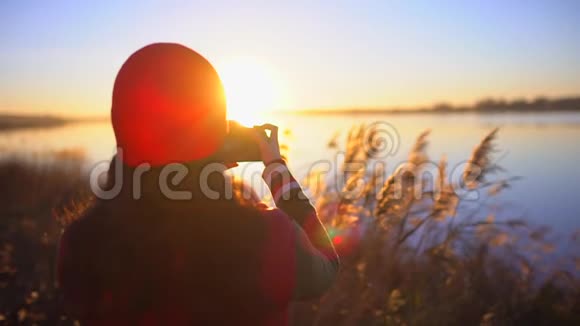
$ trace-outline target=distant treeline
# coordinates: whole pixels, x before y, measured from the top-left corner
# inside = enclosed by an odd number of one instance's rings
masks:
[[[63,125],[70,121],[62,118],[50,116],[31,116],[4,114],[0,114],[0,130],[4,130],[26,128],[54,127]]]
[[[106,117],[77,118],[68,118],[46,115],[27,115],[5,114],[0,113],[0,131],[12,130],[12,129],[35,128],[42,128],[59,127],[70,123],[83,122],[92,122],[105,121]]]
[[[580,112],[580,96],[576,97],[550,98],[543,97],[539,97],[533,100],[519,99],[509,101],[502,99],[497,99],[489,98],[481,100],[472,105],[461,106],[444,103],[440,103],[430,107],[410,108],[364,108],[334,109],[315,109],[298,111],[298,113],[305,114],[343,114],[347,113],[354,114],[371,114],[384,113],[397,114],[420,113],[462,113],[466,112],[489,113],[502,113],[507,112],[514,113],[545,112]]]
[[[363,108],[309,109],[288,112],[302,114],[375,114],[385,113],[389,114],[440,113],[454,113],[475,112],[484,114],[487,113],[502,113],[506,112],[515,113],[544,112],[580,112],[580,96],[575,97],[549,98],[543,97],[539,97],[533,100],[519,99],[509,101],[502,99],[497,99],[489,98],[481,100],[472,105],[462,106],[445,103],[440,103],[429,107],[409,108]],[[25,128],[41,128],[56,127],[75,122],[95,122],[108,121],[108,117],[104,116],[100,117],[78,118],[72,119],[47,115],[27,115],[5,114],[0,113],[0,131]]]

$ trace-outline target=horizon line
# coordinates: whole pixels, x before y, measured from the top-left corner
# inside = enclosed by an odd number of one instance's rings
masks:
[[[494,101],[500,104],[509,105],[529,105],[539,101],[545,101],[549,103],[561,101],[578,101],[579,106],[573,109],[567,108],[563,110],[558,108],[546,108],[534,111],[554,112],[561,111],[580,111],[580,94],[572,95],[552,96],[516,97],[509,99],[502,97],[494,97],[490,96],[481,98],[468,104],[453,104],[449,101],[437,101],[430,105],[414,106],[364,106],[358,107],[354,106],[318,107],[307,108],[277,109],[270,111],[270,113],[277,114],[356,114],[391,113],[403,114],[408,113],[460,113],[474,111],[485,113],[485,111],[494,112],[493,108],[477,107],[482,103],[486,101]],[[25,112],[13,110],[0,109],[0,118],[14,117],[47,118],[55,118],[76,121],[95,121],[109,119],[109,114],[108,110],[102,113],[93,111],[84,113],[78,112],[65,113],[64,111],[60,110],[56,112],[44,111],[29,111]],[[526,111],[513,108],[508,111]]]

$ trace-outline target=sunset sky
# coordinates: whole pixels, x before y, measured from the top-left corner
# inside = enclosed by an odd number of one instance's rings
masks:
[[[90,5],[82,1],[19,1],[5,0],[0,2],[0,111],[78,114],[106,114],[110,107],[110,95],[116,73],[126,58],[137,49],[149,43],[162,41],[179,42],[203,54],[227,77],[226,89],[246,84],[242,96],[250,97],[264,87],[274,94],[266,101],[256,101],[273,109],[355,107],[384,107],[426,105],[436,102],[469,103],[486,96],[513,98],[522,97],[573,95],[580,94],[580,0],[532,1],[306,1],[278,2],[214,1],[210,4],[192,1],[94,1]],[[244,78],[254,70],[259,77]]]

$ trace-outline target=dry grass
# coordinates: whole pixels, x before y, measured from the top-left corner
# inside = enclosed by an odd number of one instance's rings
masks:
[[[61,223],[56,219],[69,217],[82,207],[74,207],[70,203],[88,203],[85,199],[89,190],[85,184],[81,168],[82,160],[78,153],[58,152],[29,157],[13,157],[0,162],[0,324],[73,324],[64,315],[60,304],[59,293],[55,279],[57,244],[61,229]]]
[[[343,267],[334,287],[320,300],[296,304],[293,310],[294,325],[418,325],[580,324],[580,285],[574,267],[552,264],[546,272],[542,268],[554,253],[547,228],[535,228],[518,219],[502,219],[487,208],[514,179],[497,177],[498,167],[493,165],[494,143],[498,133],[495,129],[475,147],[461,179],[450,183],[445,156],[435,164],[428,164],[428,131],[419,136],[408,157],[408,164],[387,175],[385,165],[376,165],[376,148],[364,146],[373,133],[363,133],[365,126],[358,126],[349,133],[340,187],[328,182],[321,184],[315,195],[319,212],[333,237],[343,261]],[[72,324],[62,313],[58,289],[54,281],[54,267],[60,224],[86,208],[88,195],[86,180],[81,170],[82,162],[77,155],[58,154],[26,160],[18,159],[0,161],[0,323]],[[478,190],[482,197],[469,201],[455,192],[457,188]],[[580,265],[578,257],[567,257],[571,266]],[[580,237],[578,232],[571,239],[571,243],[578,245]],[[429,180],[426,170],[432,170],[435,178]],[[338,139],[329,143],[338,150]]]
[[[421,134],[409,154],[407,163],[389,175],[368,156],[361,144],[370,141],[362,139],[364,126],[357,126],[348,135],[344,165],[358,163],[361,169],[342,173],[347,181],[342,189],[326,183],[323,187],[326,191],[317,193],[317,206],[331,233],[343,260],[343,268],[334,288],[321,300],[296,305],[294,312],[295,324],[334,325],[446,325],[556,324],[578,324],[580,320],[580,285],[577,270],[570,268],[578,258],[567,257],[565,262],[551,265],[547,270],[542,270],[542,262],[553,261],[553,244],[546,241],[546,228],[535,228],[518,219],[502,219],[494,217],[491,203],[515,178],[500,179],[496,173],[502,169],[493,163],[497,130],[490,131],[474,149],[465,166],[461,179],[451,185],[445,156],[436,164],[427,164],[428,131]],[[478,191],[481,196],[476,200],[468,200],[455,189]],[[435,180],[431,182],[425,170],[436,165]],[[352,196],[352,186],[364,184],[357,196]],[[571,244],[578,245],[578,239],[573,237]],[[376,187],[379,180],[384,180],[381,187]]]

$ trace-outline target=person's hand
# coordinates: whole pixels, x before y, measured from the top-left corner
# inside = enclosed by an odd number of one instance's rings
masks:
[[[254,126],[254,132],[253,134],[256,141],[259,146],[263,163],[267,166],[269,164],[275,161],[281,161],[282,159],[280,152],[278,137],[278,127],[274,125],[270,124],[265,124],[260,126]],[[270,137],[267,137],[266,130],[270,130]]]

